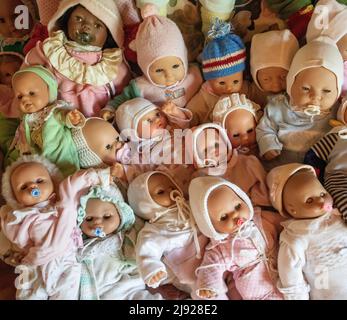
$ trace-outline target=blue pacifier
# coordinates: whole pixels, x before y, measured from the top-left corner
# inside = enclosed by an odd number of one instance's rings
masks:
[[[41,194],[40,189],[36,188],[33,188],[31,191],[31,196],[35,198],[38,198]]]
[[[102,228],[97,228],[94,230],[94,234],[95,236],[100,238],[104,238],[106,235]]]

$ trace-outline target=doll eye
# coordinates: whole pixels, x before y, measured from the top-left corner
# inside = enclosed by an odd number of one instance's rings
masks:
[[[30,91],[29,94],[30,96],[34,96],[36,94],[34,92]]]
[[[87,222],[91,222],[93,219],[93,217],[86,217],[86,219],[85,219]]]
[[[105,216],[104,214],[104,219],[106,219],[106,220],[111,218],[111,215],[110,214],[106,214]]]
[[[160,195],[164,194],[164,190],[160,189],[161,190],[158,190],[157,194]]]
[[[18,95],[17,98],[19,100],[21,100],[23,96],[22,95]]]
[[[155,73],[156,71],[156,73],[160,73],[164,71],[163,69],[156,69]]]
[[[22,185],[20,189],[21,190],[26,190],[27,189],[27,185]]]
[[[156,116],[158,119],[161,115],[160,112],[156,113],[155,117]]]
[[[235,84],[235,85],[239,83],[239,80],[235,80],[234,79],[233,84]]]
[[[311,89],[309,87],[302,87],[302,90],[307,92]]]
[[[111,146],[113,145],[109,144],[107,146],[106,144],[106,149],[109,150],[113,147]]]
[[[322,192],[320,195],[320,197],[325,197],[326,195],[326,193]]]
[[[224,221],[227,220],[228,216],[228,214],[224,214],[220,217],[220,221]]]
[[[327,89],[324,89],[323,92],[327,94],[332,92],[330,91],[332,90]]]
[[[178,64],[176,64],[172,66],[173,69],[177,69],[181,66]]]
[[[225,81],[220,81],[219,84],[220,85],[224,86],[225,85]]]
[[[249,130],[248,128],[247,133],[251,133],[255,130],[252,128],[250,129]]]
[[[78,22],[82,22],[83,19],[81,18],[83,17],[77,16],[76,15],[75,20]]]
[[[237,138],[241,135],[237,133],[237,134],[232,135],[234,136],[232,137]]]
[[[239,204],[235,206],[235,210],[237,211],[241,209],[241,203],[239,203]]]
[[[146,120],[149,124],[153,123],[152,119],[148,119]]]
[[[44,179],[40,178],[36,180],[36,183],[40,183],[39,184],[43,182],[43,180]]]
[[[309,204],[313,203],[313,199],[312,198],[308,198],[306,201],[307,204]]]
[[[97,29],[101,29],[102,27],[103,26],[99,23],[97,23],[93,26]]]

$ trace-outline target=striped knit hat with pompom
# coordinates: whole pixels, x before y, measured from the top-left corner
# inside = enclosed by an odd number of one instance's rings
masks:
[[[246,50],[241,38],[231,31],[231,25],[220,20],[216,19],[215,23],[211,27],[208,33],[208,39],[210,40],[205,46],[202,53],[203,72],[205,80],[211,80],[216,78],[228,76],[245,70]]]

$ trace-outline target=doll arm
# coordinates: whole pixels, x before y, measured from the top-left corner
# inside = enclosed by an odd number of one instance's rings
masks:
[[[152,4],[156,6],[158,11],[159,11],[159,15],[163,16],[167,16],[167,8],[169,1],[170,0],[136,0],[137,7],[141,9],[143,9],[144,8],[146,4]],[[142,13],[142,10],[141,11]]]
[[[209,108],[207,104],[204,99],[202,92],[202,88],[188,103],[186,109],[190,110],[193,114],[192,119],[190,123],[192,127],[203,123],[204,119],[205,119],[211,110],[212,113],[213,106],[210,111]]]
[[[295,242],[295,240],[291,238],[288,242],[286,241],[280,241],[280,247],[278,257],[278,267],[280,282],[279,290],[284,296],[285,300],[309,300],[310,287],[307,283],[304,277],[303,270],[305,263],[305,246],[300,242]],[[283,232],[280,237],[283,238]]]
[[[256,129],[256,134],[258,146],[259,146],[260,154],[262,156],[267,152],[272,150],[276,150],[281,151],[283,146],[280,142],[277,135],[278,131],[278,126],[272,118],[271,113],[272,108],[265,107],[264,114],[259,123]]]
[[[227,290],[227,287],[224,280],[224,273],[226,270],[226,264],[222,253],[218,247],[218,246],[208,250],[206,250],[204,254],[203,260],[200,266],[196,271],[197,279],[197,290],[196,294],[202,298],[201,291],[208,291],[213,294],[213,298],[218,296],[218,299],[226,294]]]
[[[184,129],[189,128],[190,121],[192,120],[193,116],[191,111],[187,109],[178,107],[172,102],[170,101],[164,104],[161,108],[162,112],[166,115],[170,124],[181,129]]]
[[[76,109],[70,110],[72,109],[68,108],[63,107],[61,108],[57,108],[55,113],[55,117],[56,115],[58,121],[63,124],[68,128],[75,128],[82,127],[85,125],[86,119],[84,115],[79,111]]]
[[[136,259],[140,274],[146,284],[152,287],[155,288],[159,286],[161,281],[167,278],[167,273],[166,268],[164,264],[161,260],[165,250],[166,246],[170,240],[160,235],[160,230],[151,224],[150,223],[146,223],[143,229],[139,233],[136,245]],[[163,276],[158,282],[149,285],[149,283],[152,277],[156,276],[161,271]]]

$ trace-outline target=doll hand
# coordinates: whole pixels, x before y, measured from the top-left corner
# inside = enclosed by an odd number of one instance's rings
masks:
[[[114,112],[113,112],[109,110],[101,110],[99,114],[100,117],[107,121],[113,119],[114,117]]]
[[[119,163],[116,163],[110,167],[110,175],[111,175],[110,179],[112,182],[113,178],[117,178],[121,180],[124,180],[125,178],[125,173],[123,165]]]
[[[266,152],[263,156],[267,161],[273,160],[274,158],[278,157],[281,153],[281,151],[279,150],[270,150]]]
[[[202,298],[206,298],[208,299],[212,298],[216,296],[216,293],[214,291],[210,290],[199,290],[198,295],[198,296]]]
[[[158,272],[148,280],[147,284],[148,286],[152,286],[160,282],[165,279],[167,275],[166,272],[162,271],[160,271]]]
[[[80,124],[83,120],[83,118],[80,112],[76,109],[67,113],[67,117],[68,117],[72,125],[76,126],[76,125]]]
[[[164,104],[161,108],[162,112],[163,112],[168,115],[178,118],[182,119],[186,119],[186,116],[184,112],[178,108],[176,104],[171,101],[169,101],[165,103]]]

